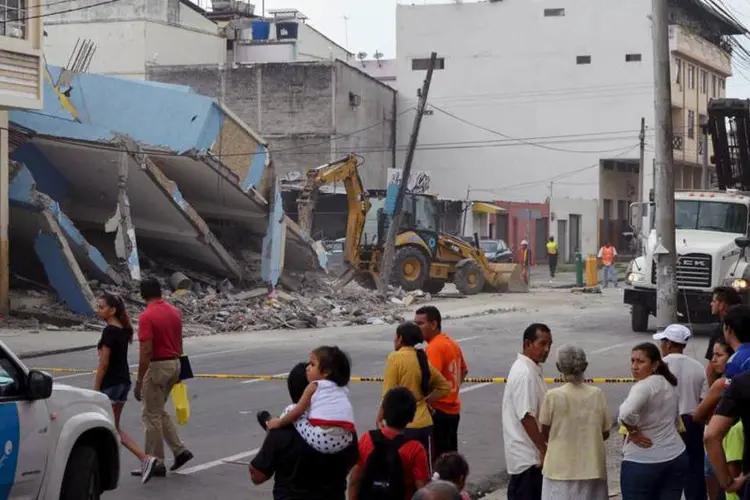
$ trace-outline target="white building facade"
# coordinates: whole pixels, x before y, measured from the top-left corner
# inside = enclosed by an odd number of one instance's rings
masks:
[[[63,13],[46,18],[45,27],[46,33],[44,50],[48,63],[57,66],[66,66],[79,39],[90,39],[97,48],[88,72],[134,78],[145,79],[147,65],[217,64],[226,60],[226,39],[221,35],[219,26],[205,17],[205,11],[188,0],[123,0],[102,5],[101,0],[77,0],[75,11]],[[46,9],[48,14],[61,10],[59,6],[51,6]]]
[[[500,2],[397,6],[397,87],[401,112],[415,106],[431,50],[439,54],[429,94],[430,113],[423,120],[414,168],[431,173],[433,191],[444,198],[538,203],[551,200],[547,231],[554,236],[569,213],[556,213],[554,199],[566,199],[557,208],[579,216],[578,227],[585,232],[598,228],[599,236],[577,234],[578,241],[591,241],[588,251],[595,250],[602,240],[617,238],[626,226],[628,205],[638,198],[639,129],[642,116],[646,120],[644,194],[651,188],[654,135],[653,52],[649,0],[540,0],[536,1],[506,0]],[[692,0],[682,0],[670,11],[673,66],[673,117],[675,137],[676,187],[697,188],[700,177],[699,122],[711,97],[724,97],[725,79],[731,75],[730,54],[720,47],[720,34],[730,34],[737,28]],[[399,127],[399,144],[407,144],[410,127]],[[703,30],[681,27],[697,19]]]

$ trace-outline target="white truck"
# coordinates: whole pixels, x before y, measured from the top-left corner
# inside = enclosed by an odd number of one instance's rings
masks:
[[[107,397],[94,391],[54,383],[48,374],[28,368],[0,341],[0,500],[40,499],[45,500],[98,500],[102,493],[117,488],[120,472],[119,437],[114,425],[111,405]]]
[[[750,275],[750,267],[744,250],[750,243],[748,236],[748,215],[750,211],[750,193],[728,189],[723,191],[695,191],[679,192],[675,194],[675,214],[677,262],[676,277],[679,289],[678,300],[678,319],[683,322],[706,323],[717,321],[711,314],[712,290],[718,286],[732,286],[740,292],[746,302]],[[649,316],[656,314],[656,293],[657,273],[654,253],[658,246],[654,229],[649,233],[645,247],[645,255],[636,258],[629,265],[623,301],[631,306],[631,321],[633,332],[643,332],[647,331]]]

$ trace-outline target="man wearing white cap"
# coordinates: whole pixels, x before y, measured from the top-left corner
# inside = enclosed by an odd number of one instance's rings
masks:
[[[653,336],[654,340],[660,341],[660,346],[664,361],[678,380],[677,388],[679,400],[679,412],[686,431],[682,434],[690,464],[690,474],[684,490],[686,500],[705,500],[707,496],[703,475],[704,457],[703,437],[704,425],[693,421],[693,414],[701,400],[706,394],[708,388],[705,370],[701,363],[695,359],[684,354],[684,350],[691,335],[690,329],[683,325],[673,324]]]
[[[521,243],[520,260],[522,267],[522,273],[524,281],[528,286],[529,283],[529,271],[531,263],[531,251],[527,240],[522,240]]]

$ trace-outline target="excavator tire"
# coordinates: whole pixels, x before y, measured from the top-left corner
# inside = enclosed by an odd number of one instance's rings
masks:
[[[427,279],[422,287],[422,291],[434,295],[440,293],[446,285],[445,281],[437,279]]]
[[[422,251],[415,247],[409,246],[405,246],[398,249],[394,261],[391,281],[395,286],[399,286],[405,291],[412,291],[422,289],[427,279],[429,272],[429,266],[427,259]]]
[[[474,295],[479,293],[483,290],[486,280],[483,272],[480,266],[474,262],[468,262],[457,269],[454,275],[454,282],[459,292],[466,295]]]

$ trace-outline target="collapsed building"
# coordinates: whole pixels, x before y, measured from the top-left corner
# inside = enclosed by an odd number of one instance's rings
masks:
[[[46,282],[73,313],[91,316],[95,309],[94,283],[122,286],[135,282],[156,268],[200,283],[222,278],[237,285],[274,287],[295,273],[325,268],[325,251],[284,214],[279,184],[266,143],[221,103],[191,91],[188,87],[89,74],[74,74],[51,66],[46,73],[43,111],[14,111],[10,113],[11,172],[10,179],[12,274],[28,282]]]

